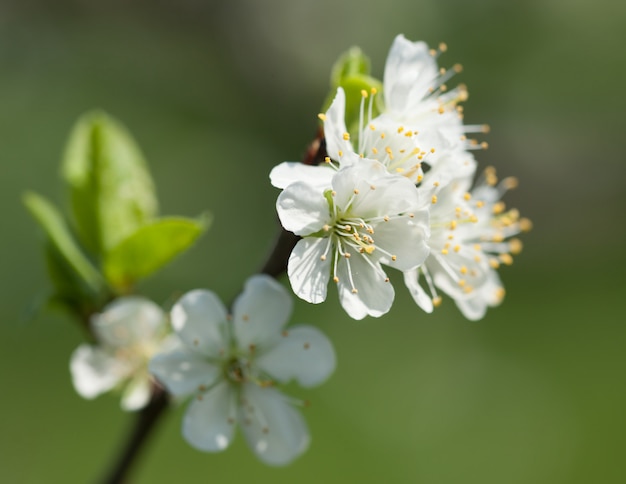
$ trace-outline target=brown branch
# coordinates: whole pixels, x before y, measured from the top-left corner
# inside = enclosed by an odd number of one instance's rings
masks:
[[[115,464],[105,476],[101,482],[104,484],[122,484],[137,460],[157,422],[165,412],[169,405],[169,398],[168,393],[161,387],[155,384],[151,399],[146,407],[139,411],[136,418],[134,426],[115,462]]]

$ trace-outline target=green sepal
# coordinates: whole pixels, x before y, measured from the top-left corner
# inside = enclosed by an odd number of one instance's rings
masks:
[[[103,271],[108,282],[120,293],[127,292],[137,281],[150,275],[165,265],[178,255],[187,250],[210,225],[210,217],[206,215],[198,219],[175,217],[162,218],[149,223],[139,228],[133,233],[120,242],[106,254],[103,263]]]
[[[359,127],[360,108],[363,96],[362,91],[366,92],[369,97],[373,90],[381,94],[383,85],[381,81],[370,75],[370,61],[358,47],[353,47],[340,56],[332,68],[330,81],[331,89],[323,105],[322,112],[326,111],[330,106],[335,96],[338,87],[342,87],[346,95],[345,122],[349,132],[353,134],[354,138],[358,138],[357,134]],[[372,117],[376,117],[380,112],[379,102],[381,96],[377,93],[372,106]],[[369,100],[366,99],[364,114],[367,117]]]
[[[157,201],[153,182],[146,163],[136,143],[126,129],[118,122],[103,112],[95,111],[83,115],[74,126],[65,150],[62,167],[62,175],[69,189],[72,213],[78,235],[84,245],[96,255],[101,256],[158,214]]]
[[[34,218],[43,229],[47,237],[46,254],[46,259],[50,276],[57,292],[65,297],[82,299],[87,289],[92,292],[92,296],[101,293],[106,286],[103,278],[83,253],[74,239],[60,212],[48,201],[39,195],[28,191],[23,196],[23,203]]]

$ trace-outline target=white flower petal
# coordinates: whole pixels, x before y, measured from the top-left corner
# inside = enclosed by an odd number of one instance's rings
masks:
[[[355,188],[362,194],[356,197],[356,203],[362,203],[361,201],[369,198],[370,194],[373,199],[371,203],[375,205],[378,214],[379,207],[376,205],[381,198],[377,191],[370,188],[372,186],[378,187],[379,181],[387,175],[385,166],[377,161],[363,158],[358,162],[338,171],[333,178],[332,182],[332,186],[335,192],[334,201],[336,205],[342,209],[345,209],[349,201],[353,198]],[[359,215],[364,216],[368,215],[360,212]]]
[[[104,308],[103,312],[92,316],[90,323],[99,342],[104,345],[118,348],[128,346],[134,343],[155,339],[165,327],[166,322],[164,313],[158,305],[147,299],[137,296],[130,296],[117,299]]]
[[[259,459],[265,463],[271,465],[279,466],[287,464],[300,455],[309,447],[310,439],[306,424],[300,413],[289,404],[285,396],[273,388],[261,388],[253,384],[244,384],[242,390],[243,402],[239,409],[239,416],[242,429],[249,446]]]
[[[414,218],[399,218],[380,223],[375,228],[375,244],[396,257],[395,261],[385,254],[378,258],[380,262],[402,271],[406,271],[417,267],[425,261],[430,251],[427,242],[429,234],[429,228],[427,224],[428,212],[417,212]]]
[[[70,370],[74,387],[78,394],[87,399],[92,399],[101,394],[110,390],[115,386],[126,376],[127,368],[113,357],[101,349],[87,344],[82,344],[72,354],[70,362]]]
[[[270,180],[273,186],[278,188],[283,189],[295,182],[302,181],[322,191],[330,186],[331,181],[335,171],[326,165],[308,165],[298,162],[283,162],[273,168],[270,174]]]
[[[178,396],[187,395],[197,391],[200,386],[209,387],[215,383],[222,374],[220,367],[209,362],[201,355],[195,352],[182,349],[172,352],[159,354],[152,358],[149,364],[149,370],[168,390],[171,393]]]
[[[183,436],[188,443],[197,449],[208,452],[218,452],[224,450],[232,441],[234,434],[234,424],[236,420],[236,397],[233,387],[225,381],[218,384],[209,391],[194,398],[188,407],[183,419],[182,428]]]
[[[415,269],[404,272],[404,282],[417,305],[427,313],[433,313],[433,303],[431,298],[421,286],[419,283],[419,278],[420,274],[419,269]]]
[[[328,201],[324,198],[323,191],[312,186],[304,182],[297,182],[288,186],[278,197],[276,207],[281,223],[285,229],[292,232],[297,235],[308,235],[316,232],[322,229],[324,225],[330,221],[330,217]]]
[[[432,86],[434,79],[439,75],[435,59],[430,55],[428,46],[423,42],[411,42],[402,35],[398,35],[393,43],[386,61],[384,76],[384,90],[386,106],[388,110],[395,112],[399,115],[412,112],[427,93],[428,88]]]
[[[121,404],[122,409],[126,411],[134,411],[139,410],[146,406],[150,399],[152,391],[152,385],[148,374],[141,371],[138,375],[131,379],[124,390],[122,397]]]
[[[337,89],[337,93],[331,105],[325,114],[324,127],[324,133],[326,145],[326,150],[332,160],[342,162],[342,155],[353,151],[350,141],[345,139],[344,135],[348,132],[345,123],[345,93],[342,87]]]
[[[246,282],[243,292],[235,301],[233,307],[233,318],[235,338],[239,349],[247,351],[252,344],[260,350],[271,345],[276,339],[280,338],[280,331],[287,322],[293,307],[293,302],[289,294],[282,285],[272,278],[266,275],[257,275],[249,278]]]
[[[171,322],[174,329],[182,341],[189,347],[208,356],[218,357],[229,348],[229,340],[227,324],[227,310],[217,296],[211,291],[197,289],[184,294],[173,307],[171,313]]]
[[[357,320],[363,319],[367,315],[375,317],[379,317],[388,312],[391,307],[395,295],[393,287],[389,282],[385,282],[386,275],[377,262],[372,262],[377,270],[372,267],[365,259],[367,255],[354,252],[349,259],[341,258],[338,262],[337,268],[339,296],[340,303],[349,316]],[[355,283],[353,288],[351,279]]]
[[[336,356],[331,342],[321,331],[311,326],[301,326],[291,328],[283,333],[280,341],[268,351],[258,356],[256,360],[258,367],[280,382],[285,383],[295,378],[301,386],[310,387],[323,383],[332,373],[336,366]]]
[[[329,242],[328,238],[307,237],[299,241],[294,248],[289,258],[287,271],[292,289],[297,296],[308,302],[315,304],[321,303],[326,299],[327,291],[327,286],[330,275],[330,266],[332,258],[332,252],[328,253],[322,261],[322,259],[327,249]]]

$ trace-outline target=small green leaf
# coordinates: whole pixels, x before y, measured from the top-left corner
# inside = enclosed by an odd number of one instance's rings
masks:
[[[48,239],[48,246],[46,251],[50,274],[56,287],[65,293],[77,288],[77,283],[72,279],[77,275],[96,294],[104,288],[104,281],[98,272],[82,252],[73,238],[60,212],[49,202],[44,198],[32,192],[23,195],[23,202],[31,214],[43,229]]]
[[[199,220],[185,218],[173,217],[160,219],[145,225],[123,240],[105,255],[103,271],[108,281],[119,290],[123,292],[137,281],[150,275],[166,264],[176,256],[188,249],[207,228],[210,222],[209,217],[204,217]]]
[[[144,224],[157,215],[157,202],[153,183],[146,163],[137,145],[129,133],[121,124],[102,112],[91,112],[81,117],[72,130],[64,155],[62,170],[63,177],[69,187],[72,212],[78,234],[85,246],[97,255],[102,255]]]

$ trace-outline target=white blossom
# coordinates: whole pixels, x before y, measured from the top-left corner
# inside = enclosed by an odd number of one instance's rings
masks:
[[[173,327],[181,342],[179,348],[154,356],[149,369],[171,393],[178,396],[195,395],[183,418],[182,432],[185,439],[195,448],[209,452],[218,452],[228,447],[234,438],[235,425],[238,421],[249,446],[259,459],[270,465],[285,465],[300,455],[308,448],[310,437],[305,421],[294,407],[295,401],[274,388],[275,384],[295,380],[304,387],[313,387],[325,381],[335,369],[336,357],[330,341],[316,328],[309,326],[284,327],[292,311],[292,301],[285,289],[270,277],[258,274],[247,281],[243,293],[235,300],[231,317],[215,293],[207,290],[194,290],[182,296],[172,309],[171,318]]]
[[[115,388],[123,388],[121,404],[124,410],[137,410],[143,408],[151,397],[151,377],[147,369],[148,361],[166,341],[166,317],[161,308],[151,301],[141,297],[120,297],[105,307],[102,313],[96,314],[89,321],[98,345],[82,344],[74,352],[71,358],[70,369],[75,390],[83,397],[90,399]]]
[[[311,303],[320,303],[326,299],[327,285],[331,277],[338,287],[340,303],[353,319],[362,319],[367,315],[378,317],[389,311],[394,298],[394,291],[381,263],[404,271],[416,268],[425,260],[429,250],[425,242],[428,236],[428,211],[414,184],[407,178],[389,174],[380,162],[360,158],[352,152],[345,157],[354,157],[349,166],[336,172],[331,180],[331,188],[324,191],[305,182],[292,183],[278,196],[277,209],[283,228],[303,237],[295,246],[288,263],[288,274],[292,288],[299,297]]]
[[[488,168],[475,188],[470,192],[471,177],[465,177],[455,180],[438,190],[432,201],[430,225],[431,235],[428,241],[431,251],[424,264],[419,268],[405,273],[405,282],[418,305],[427,312],[432,312],[433,308],[442,302],[437,292],[438,288],[453,299],[465,317],[471,320],[482,319],[488,307],[498,306],[504,296],[504,289],[497,273],[498,267],[502,264],[508,265],[512,263],[512,256],[520,252],[522,247],[521,242],[512,236],[530,228],[530,220],[521,217],[516,209],[507,210],[500,197],[509,189],[517,185],[516,178],[506,178],[498,184],[494,168]],[[419,283],[423,277],[425,288]]]

